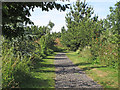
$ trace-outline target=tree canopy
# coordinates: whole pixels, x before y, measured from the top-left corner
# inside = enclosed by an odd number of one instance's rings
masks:
[[[31,16],[30,12],[31,8],[33,12],[35,7],[39,7],[42,8],[43,11],[48,11],[53,9],[56,8],[58,10],[63,11],[67,10],[65,9],[70,7],[68,7],[69,5],[67,4],[63,5],[55,3],[55,2],[31,2],[33,3],[29,2],[15,2],[17,3],[11,2],[3,2],[2,7],[2,13],[3,17],[2,15],[3,23],[2,21],[3,26],[3,30],[2,28],[3,32],[2,30],[4,36],[6,36],[6,38],[10,38],[19,36],[20,34],[21,36],[24,31],[22,30],[24,30],[22,25],[33,24],[35,24],[28,18]]]
[[[70,47],[71,50],[77,50],[80,46],[83,47],[88,44],[91,39],[92,34],[90,33],[92,32],[91,29],[92,27],[93,29],[92,24],[94,24],[96,22],[98,17],[97,16],[91,17],[94,12],[93,9],[84,2],[78,2],[80,1],[76,2],[73,6],[73,8],[71,5],[70,10],[70,12],[66,15],[65,19],[66,17],[66,22],[68,30],[62,34],[63,43],[67,46]],[[63,29],[62,27],[62,31],[63,33]]]

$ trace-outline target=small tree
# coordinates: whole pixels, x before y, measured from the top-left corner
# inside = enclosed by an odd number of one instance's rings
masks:
[[[77,1],[73,6],[73,8],[71,5],[70,10],[70,12],[66,15],[65,19],[66,18],[67,27],[68,29],[65,35],[66,35],[65,41],[64,44],[69,47],[70,47],[71,50],[76,50],[80,47],[82,47],[82,48],[88,44],[89,43],[86,43],[90,41],[90,37],[89,33],[91,32],[91,25],[93,24],[92,21],[91,15],[94,13],[93,8],[92,8],[85,3],[86,2],[81,2]],[[95,19],[96,19],[96,17],[92,18]]]

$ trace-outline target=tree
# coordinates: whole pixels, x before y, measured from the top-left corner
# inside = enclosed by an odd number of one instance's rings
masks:
[[[111,32],[112,35],[113,33],[113,37],[111,37],[112,41],[111,39],[112,43],[117,43],[118,45],[120,37],[119,35],[120,33],[120,1],[115,4],[115,8],[111,7],[110,6],[110,10],[111,14],[107,16],[106,22],[109,22],[107,26],[108,26],[108,28]]]
[[[93,8],[89,7],[85,2],[81,2],[77,1],[76,4],[70,7],[70,12],[66,15],[65,19],[66,18],[67,27],[68,29],[65,35],[66,37],[64,41],[64,44],[66,44],[66,46],[70,47],[71,50],[76,50],[80,47],[83,47],[89,43],[86,42],[90,41],[90,37],[89,33],[92,31],[90,31],[91,29],[89,28],[93,27],[90,25],[94,24],[92,23],[98,21],[95,19],[99,18],[96,16],[92,18],[91,15],[94,13]]]
[[[61,42],[64,46],[65,38],[66,38],[65,35],[66,31],[64,25],[61,29]]]
[[[1,5],[3,5],[2,10],[3,17],[2,18],[3,20],[2,25],[3,23],[3,28],[2,30],[3,34],[6,38],[10,38],[10,39],[14,37],[16,37],[22,35],[24,31],[23,27],[20,27],[20,24],[24,25],[25,22],[25,26],[27,24],[33,24],[33,22],[28,18],[31,16],[30,11],[31,8],[33,12],[35,7],[39,7],[43,9],[41,10],[49,11],[50,9],[52,10],[53,8],[57,8],[56,9],[61,11],[61,10],[65,11],[68,7],[67,3],[66,5],[61,5],[54,2],[43,2],[35,3],[31,2],[33,3],[28,2],[30,3],[26,2],[23,3],[19,2],[15,3],[11,2],[5,2]]]

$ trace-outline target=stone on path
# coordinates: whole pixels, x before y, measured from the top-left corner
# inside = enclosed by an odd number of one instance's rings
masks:
[[[55,63],[56,71],[55,86],[55,88],[103,88],[91,79],[89,77],[88,78],[86,74],[71,62],[71,60],[69,60],[65,54],[66,53],[60,53],[56,55],[55,58],[54,65]]]

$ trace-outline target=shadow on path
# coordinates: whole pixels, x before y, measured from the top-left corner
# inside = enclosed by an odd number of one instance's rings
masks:
[[[85,76],[87,75],[83,72],[89,68],[84,68],[82,71],[79,67],[78,69],[78,66],[83,65],[88,65],[92,63],[81,63],[73,64],[71,60],[69,60],[65,54],[66,53],[60,53],[56,55],[54,63],[55,63],[56,71],[55,86],[57,88],[101,88],[101,86],[99,85],[91,79],[89,77]],[[96,68],[100,68],[98,67],[92,67],[90,68],[88,69]]]

